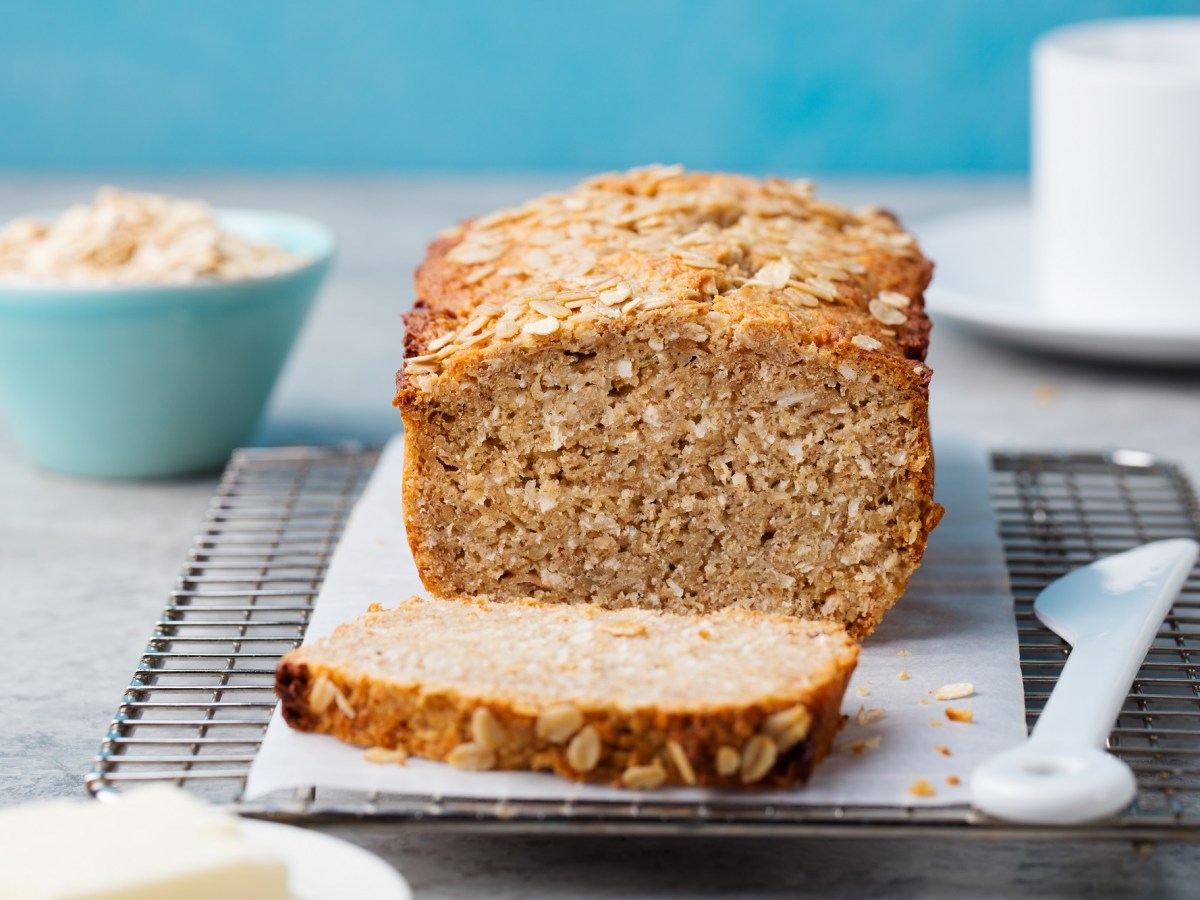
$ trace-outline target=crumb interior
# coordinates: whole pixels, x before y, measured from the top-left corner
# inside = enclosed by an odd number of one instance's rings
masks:
[[[701,709],[744,704],[760,699],[793,697],[822,683],[849,658],[846,637],[817,624],[727,612],[703,618],[661,615],[645,610],[610,611],[577,605],[539,606],[521,603],[479,604],[471,600],[434,600],[414,598],[395,609],[368,615],[300,653],[346,672],[392,681],[406,687],[417,683],[426,694],[447,690],[469,697],[483,690],[537,708],[560,701],[587,707]]]
[[[813,351],[808,358],[734,348],[717,335],[704,343],[652,328],[571,350],[560,346],[494,358],[474,377],[460,377],[438,391],[411,447],[423,476],[411,480],[405,506],[415,526],[415,550],[428,587],[440,593],[598,603],[611,608],[639,607],[704,613],[730,605],[842,621],[867,632],[900,594],[920,557],[930,505],[922,485],[932,463],[912,393],[898,389],[878,372]]]

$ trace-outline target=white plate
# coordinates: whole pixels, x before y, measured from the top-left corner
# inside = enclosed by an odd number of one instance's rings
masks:
[[[934,320],[952,321],[981,335],[1012,344],[1069,355],[1133,363],[1200,366],[1200,325],[1163,327],[1138,321],[1136,297],[1129,303],[1130,322],[1089,321],[1038,307],[1033,286],[1031,209],[1026,205],[979,209],[931,221],[918,230],[922,248],[936,263],[934,282],[927,295],[928,310]]]
[[[290,894],[293,900],[342,900],[354,897],[368,897],[372,900],[411,900],[412,894],[406,882],[393,868],[378,857],[351,843],[319,832],[272,822],[243,818],[241,825],[247,841],[271,851],[284,859],[289,874]]]

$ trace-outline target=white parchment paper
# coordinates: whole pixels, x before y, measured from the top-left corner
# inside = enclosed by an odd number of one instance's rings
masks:
[[[728,802],[867,805],[953,805],[967,802],[967,783],[973,768],[991,754],[1020,741],[1026,732],[1015,625],[1006,571],[987,492],[988,470],[983,451],[964,440],[937,440],[937,496],[948,512],[931,538],[923,564],[903,598],[864,645],[858,668],[843,705],[850,720],[839,738],[839,750],[819,766],[806,788],[770,793],[677,788],[654,792],[657,799]],[[630,800],[635,792],[602,786],[575,784],[545,773],[463,772],[444,764],[411,758],[405,766],[372,764],[362,758],[363,751],[326,736],[294,732],[284,723],[277,709],[252,767],[246,790],[248,800],[296,786],[372,790],[409,795],[490,799]],[[390,442],[346,527],[318,599],[305,640],[312,640],[357,617],[372,601],[388,606],[423,590],[406,543],[401,506],[402,441]],[[977,694],[966,700],[937,701],[933,694],[941,685],[973,682]],[[975,719],[969,725],[948,720],[945,707],[970,708]],[[884,711],[885,717],[864,725],[856,722],[860,708]],[[910,790],[919,778],[926,781],[935,794],[919,797]]]

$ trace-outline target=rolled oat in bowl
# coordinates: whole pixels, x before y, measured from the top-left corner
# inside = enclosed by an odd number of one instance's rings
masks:
[[[308,259],[267,243],[252,241],[224,229],[206,202],[102,187],[91,204],[73,206],[49,224],[31,216],[15,220],[0,229],[0,285],[160,285],[239,280],[267,277],[296,269]]]

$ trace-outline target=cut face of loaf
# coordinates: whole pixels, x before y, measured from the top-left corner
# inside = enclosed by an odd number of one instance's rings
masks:
[[[467,594],[703,613],[732,606],[840,621],[858,638],[870,632],[905,589],[937,520],[927,408],[929,371],[922,362],[928,329],[920,298],[931,267],[889,217],[862,218],[811,199],[803,187],[722,176],[639,173],[596,180],[566,195],[476,223],[434,245],[418,276],[418,309],[409,316],[408,357],[397,396],[406,428],[405,509],[409,540],[424,584],[437,595]],[[635,227],[663,208],[674,210],[664,226]]]
[[[277,668],[276,685],[285,718],[295,728],[332,734],[351,743],[446,761],[462,769],[549,769],[565,777],[643,789],[664,785],[783,786],[805,781],[814,765],[828,753],[841,722],[840,704],[859,649],[838,626],[731,609],[703,618],[639,610],[611,611],[589,605],[546,605],[527,600],[498,604],[474,598],[431,600],[414,598],[389,611],[374,609],[330,636],[286,655]]]

